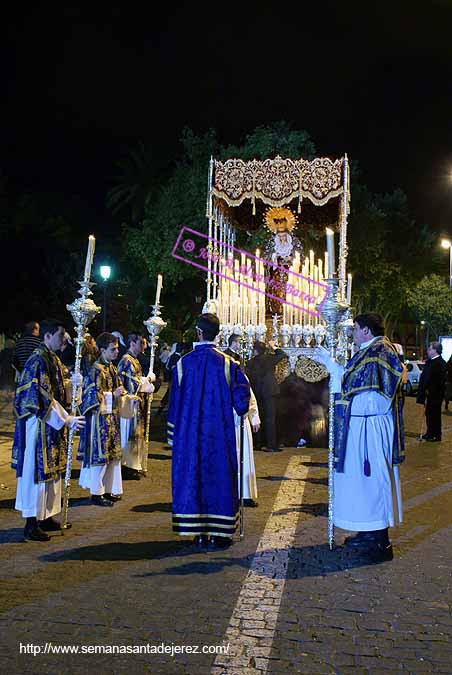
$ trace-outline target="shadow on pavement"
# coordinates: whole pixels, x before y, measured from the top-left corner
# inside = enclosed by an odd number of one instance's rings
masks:
[[[11,499],[1,500],[0,503],[0,509],[14,509],[15,501],[15,499],[13,498]]]
[[[171,460],[172,458],[172,456],[170,455],[156,454],[148,454],[148,458],[152,459],[163,460]]]
[[[291,548],[288,553],[288,568],[282,565],[278,566],[277,560],[269,564],[268,555],[277,556],[279,549],[260,552],[256,557],[252,569],[253,575],[275,579],[292,579],[313,576],[323,576],[351,569],[380,563],[373,562],[367,555],[342,547],[330,551],[328,544]],[[252,555],[241,557],[226,556],[218,552],[205,552],[205,561],[199,560],[176,566],[168,567],[160,572],[135,575],[141,577],[164,576],[186,576],[194,574],[217,574],[227,568],[239,566],[247,569],[251,568]],[[262,555],[262,568],[260,568],[259,560]]]
[[[92,506],[92,503],[90,497],[80,497],[78,498],[70,498],[69,501],[69,507],[71,508],[83,506]]]
[[[12,528],[5,530],[0,531],[0,544],[7,544],[20,542],[24,542],[24,533],[23,526],[18,528]]]
[[[172,502],[166,503],[159,503],[143,504],[134,506],[129,510],[136,512],[143,512],[147,513],[154,512],[164,512],[171,513],[172,509]]]
[[[273,512],[273,516],[284,515],[290,513],[297,512],[302,513],[306,513],[313,516],[324,516],[328,514],[328,504],[323,502],[319,503],[304,504],[298,507],[294,507],[282,509]]]
[[[60,562],[70,560],[115,561],[134,561],[145,560],[172,555],[187,547],[187,542],[183,542],[176,540],[170,540],[168,541],[149,541],[133,543],[120,543],[116,542],[82,547],[56,552],[46,555],[40,557],[40,560],[48,562]]]
[[[302,479],[305,483],[310,483],[316,485],[323,485],[327,486],[328,484],[328,477],[324,477],[320,478],[313,477],[309,478],[310,477]]]
[[[276,482],[290,481],[297,480],[302,480],[300,479],[295,479],[285,476],[258,476],[258,479],[262,480],[266,480]]]

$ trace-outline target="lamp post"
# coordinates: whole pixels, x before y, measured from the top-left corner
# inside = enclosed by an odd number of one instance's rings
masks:
[[[450,287],[452,290],[452,243],[450,240],[446,239],[442,239],[441,242],[441,246],[445,249],[449,249],[449,281]]]
[[[429,322],[425,320],[420,320],[421,328],[424,329],[426,325],[427,327],[427,333],[425,343],[426,348],[430,343],[430,329],[432,329],[432,333],[435,334],[434,328],[433,327]],[[424,358],[424,352],[421,357]],[[424,348],[424,343],[423,345],[423,350]]]
[[[103,332],[106,332],[107,320],[107,281],[109,280],[111,273],[111,267],[107,265],[100,266],[100,274],[104,282],[103,293]]]

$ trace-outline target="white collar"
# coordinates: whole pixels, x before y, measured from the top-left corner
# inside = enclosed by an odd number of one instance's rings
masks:
[[[380,336],[376,336],[371,339],[363,343],[361,343],[360,348],[360,350],[362,350],[366,348],[375,340]]]
[[[431,358],[430,360],[435,360],[435,359],[440,357],[440,356],[438,353],[437,355]]]
[[[204,341],[200,342],[193,342],[193,348],[195,348],[198,346],[205,345],[207,344],[216,345],[216,342],[214,341]]]

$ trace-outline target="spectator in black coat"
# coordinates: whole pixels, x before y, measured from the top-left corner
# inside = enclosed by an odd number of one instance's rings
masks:
[[[280,391],[276,378],[275,371],[276,365],[287,356],[284,351],[275,348],[275,342],[269,342],[271,352],[266,352],[265,344],[257,341],[253,347],[253,357],[247,362],[246,373],[250,381],[251,387],[256,397],[262,425],[254,446],[268,452],[279,452],[277,428],[276,423],[277,404]],[[262,440],[267,444],[263,445]]]
[[[417,397],[417,403],[421,404],[425,404],[425,410],[427,426],[427,432],[422,438],[427,441],[441,441],[442,434],[441,423],[441,409],[444,396],[447,371],[447,365],[442,356],[442,343],[434,341],[430,343],[427,353],[429,357],[421,374]]]

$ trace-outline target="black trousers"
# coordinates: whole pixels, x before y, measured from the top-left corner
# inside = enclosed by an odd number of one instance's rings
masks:
[[[270,395],[263,398],[258,398],[257,400],[261,422],[261,428],[256,438],[256,444],[260,447],[265,446],[273,449],[278,447],[278,442],[276,422],[277,402],[277,396],[272,396]]]
[[[441,416],[442,400],[433,400],[427,399],[426,406],[426,414],[427,432],[427,436],[437,438],[441,438],[442,433],[441,424]]]

